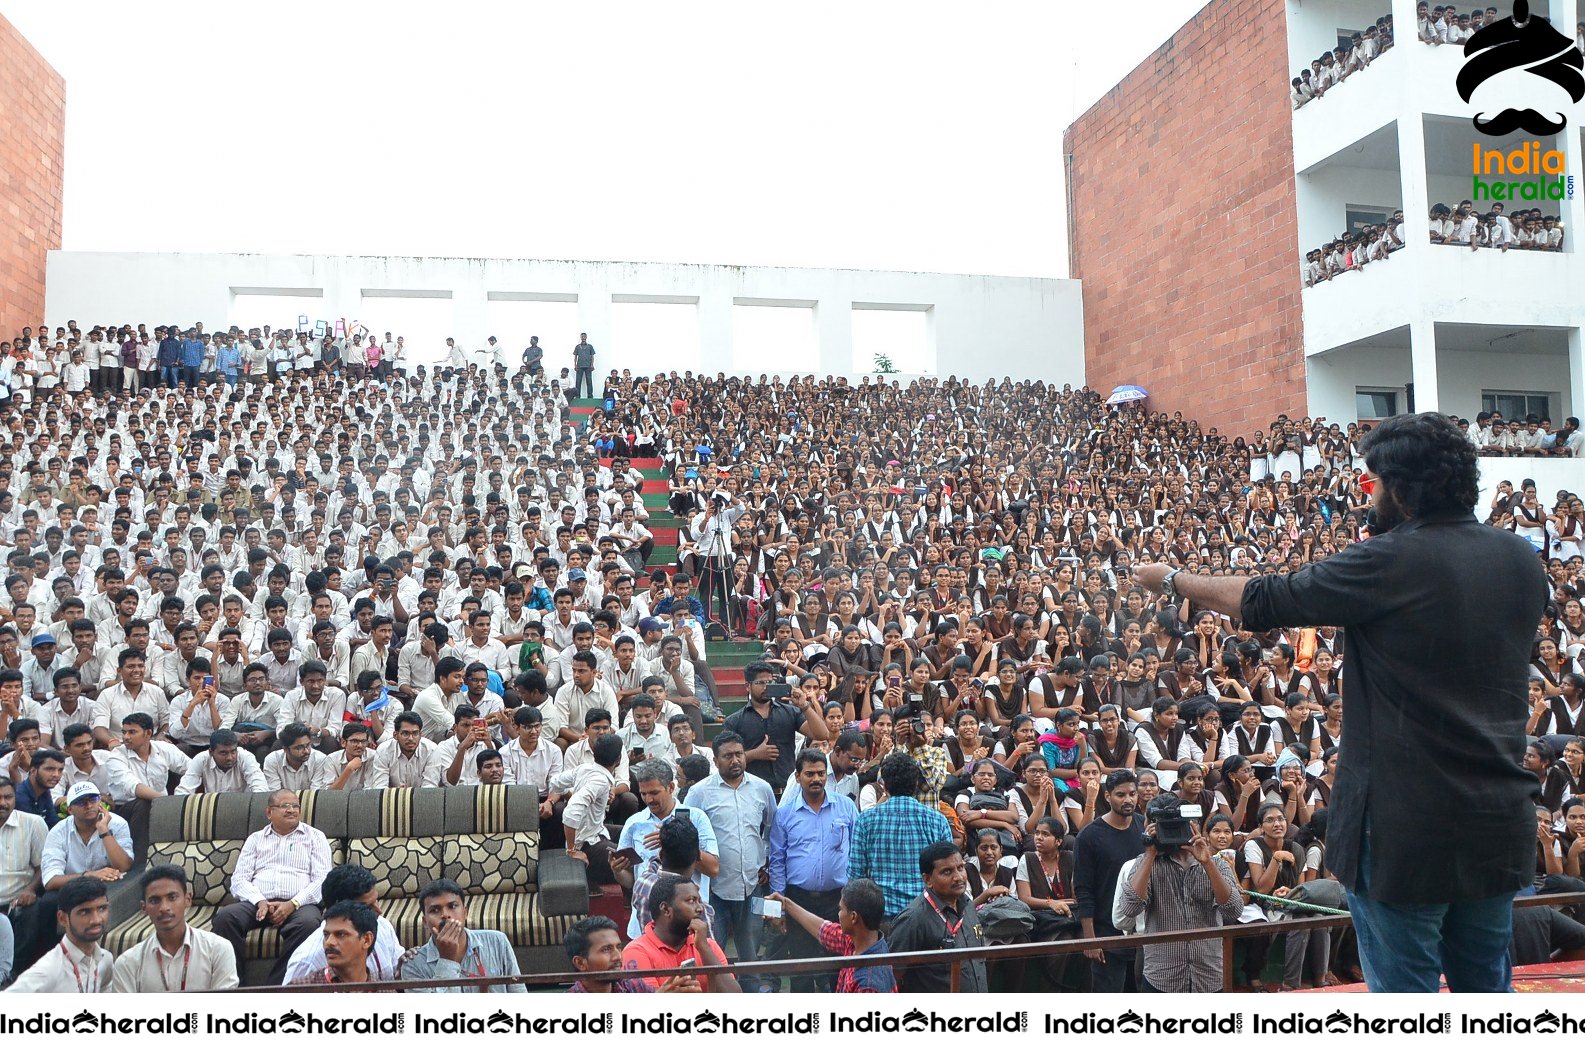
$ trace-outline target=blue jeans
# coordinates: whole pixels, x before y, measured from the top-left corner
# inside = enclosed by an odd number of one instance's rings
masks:
[[[1369,897],[1367,881],[1372,837],[1367,823],[1359,860],[1359,890],[1346,892],[1367,985],[1372,992],[1438,992],[1441,975],[1445,975],[1450,992],[1508,992],[1512,990],[1509,950],[1513,925],[1513,894],[1457,903],[1413,905],[1390,904]]]
[[[752,910],[753,896],[739,902],[719,897],[712,892],[710,896],[710,903],[713,913],[712,936],[724,949],[731,939],[735,941],[738,962],[748,962],[758,959],[757,933],[764,920]],[[745,991],[751,992],[760,990],[760,983],[749,974],[740,974],[740,983]]]

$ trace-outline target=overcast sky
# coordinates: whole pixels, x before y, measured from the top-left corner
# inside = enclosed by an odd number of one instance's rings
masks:
[[[66,78],[68,103],[64,248],[75,250],[276,252],[498,256],[919,270],[1064,277],[1068,275],[1060,146],[1064,126],[1188,20],[1204,0],[1136,0],[1122,17],[1100,19],[1075,4],[798,3],[494,4],[279,0],[269,4],[0,1],[0,9]]]

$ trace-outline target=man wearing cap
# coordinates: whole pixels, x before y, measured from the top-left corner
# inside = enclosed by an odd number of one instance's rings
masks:
[[[44,892],[37,903],[42,915],[54,915],[58,893],[76,878],[86,876],[106,883],[120,880],[133,865],[133,838],[127,821],[103,808],[98,786],[85,780],[72,786],[65,795],[69,818],[61,821],[47,832],[42,853],[40,879]],[[54,937],[54,926],[42,921],[35,933],[32,959],[47,950]],[[19,957],[24,949],[19,942]]]
[[[42,705],[52,692],[54,673],[66,665],[64,661],[58,658],[57,639],[49,632],[40,632],[33,635],[30,642],[30,655],[22,661],[20,668],[24,682],[24,694]]]

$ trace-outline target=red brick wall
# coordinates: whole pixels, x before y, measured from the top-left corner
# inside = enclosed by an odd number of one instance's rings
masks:
[[[1285,28],[1284,0],[1212,0],[1195,18],[1075,122],[1067,133],[1071,275],[1083,280],[1087,380],[1103,393],[1120,383],[1138,383],[1151,393],[1150,407],[1179,412],[1227,432],[1248,434],[1283,411],[1303,413],[1305,381]]]
[[[43,318],[46,252],[61,248],[65,82],[4,17],[0,17],[0,340],[11,340],[25,326],[37,327]]]

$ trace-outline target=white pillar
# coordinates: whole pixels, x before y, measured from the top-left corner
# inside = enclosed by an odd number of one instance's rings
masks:
[[[613,332],[611,313],[611,295],[609,283],[606,279],[603,266],[579,263],[577,267],[577,286],[580,332],[585,333],[589,342],[595,349],[594,384],[597,393],[602,387],[604,375],[609,371],[613,357],[602,352],[610,349]],[[570,362],[572,348],[570,344],[564,351]]]
[[[855,363],[853,359],[852,301],[823,297],[817,303],[814,313],[815,331],[820,364],[818,373],[839,375],[859,371],[870,371],[870,362]]]
[[[1568,403],[1561,416],[1585,417],[1585,329],[1576,326],[1568,331]],[[1554,425],[1561,425],[1561,418],[1554,416]]]
[[[1403,253],[1411,260],[1423,259],[1432,249],[1427,233],[1427,225],[1430,201],[1429,197],[1423,120],[1419,112],[1401,110],[1397,124],[1400,172],[1405,218],[1405,234],[1406,244]],[[1412,40],[1406,47],[1422,46]]]
[[[505,343],[505,333],[488,331],[487,292],[482,281],[465,284],[452,289],[452,335],[464,349],[474,354],[481,354],[487,346],[487,338],[492,335],[496,336],[499,343]],[[511,360],[509,351],[507,361]]]
[[[699,370],[708,375],[732,370],[734,336],[733,331],[733,296],[728,288],[718,289],[707,288],[701,291],[697,305],[700,352]]]
[[[1411,350],[1411,371],[1414,388],[1414,407],[1416,412],[1439,411],[1439,396],[1437,366],[1437,355],[1434,322],[1428,318],[1419,318],[1410,323]]]

